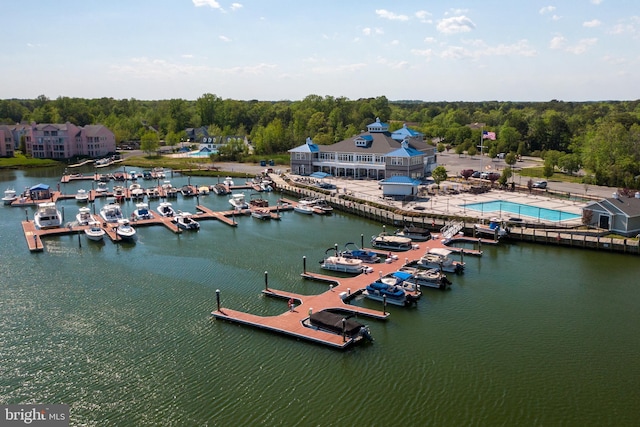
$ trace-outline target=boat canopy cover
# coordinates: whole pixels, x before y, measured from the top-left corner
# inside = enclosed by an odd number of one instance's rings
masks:
[[[391,274],[401,280],[408,280],[412,275],[412,274],[407,272],[401,271],[397,271]]]
[[[352,319],[345,315],[322,310],[318,312],[312,313],[310,316],[310,320],[311,324],[317,327],[331,331],[342,335],[342,327],[343,319],[346,319],[345,326],[345,333],[349,336],[354,336],[358,334],[360,330],[364,325]]]
[[[30,188],[30,191],[45,191],[50,189],[50,186],[42,183],[40,183]]]

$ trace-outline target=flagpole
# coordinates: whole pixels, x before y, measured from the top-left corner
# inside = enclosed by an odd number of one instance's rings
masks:
[[[481,127],[480,140],[480,144],[481,152],[480,150],[481,156],[480,170],[481,174],[483,171],[483,137],[484,135],[483,126]]]

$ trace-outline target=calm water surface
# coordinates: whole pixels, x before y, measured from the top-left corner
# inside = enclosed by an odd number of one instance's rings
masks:
[[[516,243],[495,247],[483,246],[483,257],[466,257],[466,274],[451,277],[455,285],[447,293],[428,289],[416,309],[391,306],[388,322],[365,319],[377,341],[342,352],[254,329],[209,319],[218,288],[225,306],[258,314],[277,314],[286,310],[286,302],[261,297],[265,270],[271,287],[307,294],[324,292],[326,285],[300,279],[303,255],[309,270],[318,271],[325,249],[379,233],[382,225],[338,213],[328,218],[287,212],[280,222],[241,217],[237,229],[213,220],[201,222],[200,232],[175,235],[161,226],[139,228],[136,244],[94,243],[76,235],[45,239],[45,252],[29,254],[20,226],[25,208],[1,207],[0,286],[2,313],[0,320],[0,403],[69,403],[73,425],[283,425],[287,426],[424,425],[565,425],[569,426],[636,425],[640,416],[640,339],[635,328],[640,324],[639,257]],[[0,186],[19,189],[42,182],[56,187],[62,171],[0,171]],[[228,209],[226,197],[202,196],[199,202],[214,209]],[[62,202],[67,222],[72,220],[79,206],[73,200]],[[179,198],[174,205],[193,212],[196,201]],[[62,185],[62,190],[71,195],[89,182]],[[376,303],[363,300],[356,303],[379,309]],[[186,184],[187,178],[172,178],[174,185]],[[136,206],[128,201],[123,210],[129,214]],[[191,183],[210,183],[199,177]],[[267,195],[274,204],[279,195]],[[25,209],[31,218],[35,209]]]

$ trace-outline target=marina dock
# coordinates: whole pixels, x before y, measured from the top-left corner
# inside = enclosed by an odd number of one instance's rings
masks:
[[[275,316],[260,316],[231,309],[222,306],[220,300],[220,292],[217,291],[217,308],[211,314],[214,318],[242,324],[317,343],[340,349],[344,349],[354,344],[354,340],[341,335],[312,328],[305,325],[312,312],[327,310],[344,313],[348,316],[355,315],[381,320],[387,320],[389,313],[384,306],[382,311],[350,305],[349,301],[356,296],[362,294],[367,285],[375,281],[377,277],[381,277],[398,270],[406,263],[400,259],[413,260],[419,259],[430,247],[445,247],[441,241],[433,239],[420,245],[415,244],[411,250],[402,252],[393,252],[398,257],[390,262],[371,264],[374,272],[369,274],[361,273],[356,276],[344,278],[304,271],[301,275],[306,279],[323,282],[328,285],[329,289],[319,295],[303,295],[286,291],[269,288],[265,272],[265,288],[262,292],[263,295],[287,300],[293,298],[296,302],[295,309]]]

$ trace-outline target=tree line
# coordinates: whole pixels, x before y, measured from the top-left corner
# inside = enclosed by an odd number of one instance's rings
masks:
[[[640,177],[640,101],[567,102],[555,100],[547,102],[452,102],[390,101],[384,96],[353,100],[343,97],[310,95],[299,101],[242,101],[222,98],[208,92],[196,99],[145,100],[104,98],[92,99],[62,97],[52,100],[43,95],[33,99],[0,99],[0,123],[11,124],[24,122],[53,123],[70,122],[80,126],[101,123],[114,132],[117,142],[159,140],[171,145],[186,139],[185,129],[206,126],[210,135],[247,136],[258,155],[282,153],[301,144],[310,136],[316,144],[332,144],[360,133],[377,118],[389,124],[392,131],[407,123],[410,127],[423,133],[428,140],[436,142],[439,151],[449,150],[474,155],[478,152],[482,141],[482,150],[492,157],[499,153],[540,156],[545,159],[546,173],[560,170],[569,174],[583,169],[591,183],[619,187],[638,188]],[[482,140],[482,130],[495,132],[496,140]]]

